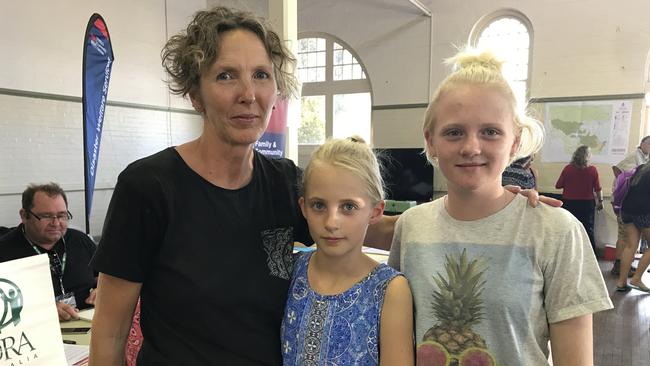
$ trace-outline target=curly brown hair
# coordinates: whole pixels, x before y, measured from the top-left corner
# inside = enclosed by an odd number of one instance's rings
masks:
[[[585,145],[579,146],[574,152],[570,164],[576,166],[574,167],[583,168],[589,166],[589,162],[590,148]]]
[[[184,96],[188,94],[192,95],[198,91],[201,76],[215,61],[218,57],[223,33],[238,29],[248,30],[256,35],[263,43],[274,67],[275,78],[280,95],[286,98],[297,95],[298,82],[293,73],[296,59],[277,34],[263,18],[256,17],[251,13],[218,6],[210,10],[198,11],[186,29],[171,37],[161,51],[162,65],[170,77],[169,88],[172,93]]]

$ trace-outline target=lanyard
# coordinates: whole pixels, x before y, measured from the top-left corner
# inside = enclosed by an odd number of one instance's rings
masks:
[[[66,293],[63,283],[63,276],[66,264],[67,255],[66,244],[64,236],[62,236],[61,240],[63,244],[64,252],[62,256],[60,261],[61,269],[60,273],[54,273],[57,275],[62,294]],[[23,235],[28,242],[32,247],[33,250],[38,254],[42,254],[47,253],[50,260],[50,265],[52,268],[52,262],[50,253],[46,252],[42,252],[40,248],[36,245],[32,243],[30,239],[26,235],[24,227],[22,229]],[[53,245],[52,249],[53,255],[59,257]]]

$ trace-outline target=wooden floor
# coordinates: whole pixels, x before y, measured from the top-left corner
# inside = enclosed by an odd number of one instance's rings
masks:
[[[625,293],[616,292],[616,277],[609,273],[612,266],[612,261],[598,260],[612,301],[616,308],[594,314],[594,366],[625,366],[629,365],[640,366],[650,365],[650,294],[635,290]],[[650,285],[650,273],[644,273],[643,280],[645,284]]]

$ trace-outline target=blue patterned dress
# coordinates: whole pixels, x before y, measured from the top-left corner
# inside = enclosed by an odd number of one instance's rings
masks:
[[[309,286],[307,275],[308,262],[313,252],[302,254],[296,261],[282,325],[281,334],[283,361],[284,366],[305,366],[320,365],[324,366],[345,365],[379,365],[379,322],[387,283],[401,273],[384,264],[378,265],[362,280],[341,294],[333,295],[321,295],[313,291]]]

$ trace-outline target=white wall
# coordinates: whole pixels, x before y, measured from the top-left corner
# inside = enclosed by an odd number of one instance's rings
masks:
[[[298,33],[317,32],[324,32],[334,35],[348,44],[356,51],[366,68],[368,78],[372,81],[373,105],[386,105],[420,103],[428,101],[429,48],[430,20],[407,1],[383,0],[327,0],[299,0],[298,5]]]
[[[650,43],[650,23],[646,20],[650,9],[650,2],[643,0],[628,0],[615,5],[606,0],[468,0],[460,2],[455,0],[422,1],[434,14],[429,19],[407,1],[375,0],[358,0],[351,2],[344,0],[300,0],[299,5],[299,32],[323,32],[332,34],[346,42],[356,51],[367,70],[372,87],[374,106],[427,103],[430,91],[451,71],[441,63],[456,52],[455,45],[467,44],[473,26],[484,16],[505,8],[517,9],[528,17],[533,25],[531,98],[641,93],[645,91],[645,70]],[[376,126],[375,138],[384,143],[386,138],[407,127],[419,128],[422,118],[414,118],[412,111],[401,109],[391,113],[384,110],[373,112],[373,122]],[[636,107],[635,125],[637,129],[631,137],[630,147],[637,146],[641,104]],[[420,136],[410,141],[411,146],[421,146]],[[429,44],[432,39],[433,59],[429,64]]]
[[[75,217],[72,226],[84,229],[82,126],[81,102],[67,101],[65,97],[81,97],[81,74],[83,35],[89,18],[95,11],[103,16],[108,26],[115,57],[110,84],[100,153],[90,232],[95,235],[100,233],[109,199],[118,174],[128,163],[169,146],[184,142],[198,135],[202,126],[199,117],[195,113],[171,112],[167,108],[189,109],[189,103],[168,93],[160,60],[160,51],[169,34],[173,34],[186,24],[195,11],[206,6],[205,0],[118,0],[108,1],[67,0],[63,1],[3,1],[0,6],[0,53],[3,57],[0,73],[0,87],[15,92],[27,92],[25,97],[0,91],[0,225],[13,226],[19,222],[20,195],[28,183],[57,182],[68,192],[71,211]],[[44,98],[28,92],[53,94],[53,98]],[[129,103],[130,107],[117,107],[110,102]]]

